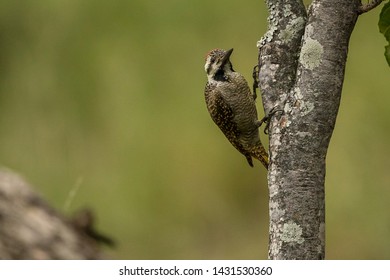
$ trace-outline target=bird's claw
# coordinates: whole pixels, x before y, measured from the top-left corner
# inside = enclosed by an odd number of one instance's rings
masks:
[[[253,97],[255,101],[257,97],[256,89],[259,88],[259,66],[257,65],[255,66],[254,66],[252,74],[253,80]]]
[[[266,125],[264,129],[264,133],[267,134],[268,134],[269,130],[270,121],[273,116],[278,112],[283,112],[283,110],[281,109],[277,109],[276,105],[274,108],[272,108],[270,112],[260,120],[258,121],[257,122],[257,126],[259,127],[264,123],[266,123]]]

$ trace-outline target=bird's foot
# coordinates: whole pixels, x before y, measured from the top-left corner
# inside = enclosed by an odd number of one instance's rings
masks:
[[[257,96],[256,90],[257,90],[258,87],[259,89],[259,66],[257,65],[255,66],[254,66],[252,74],[253,80],[253,99],[256,100]]]
[[[277,113],[279,112],[283,112],[283,110],[281,109],[277,109],[276,105],[274,108],[272,108],[270,112],[260,120],[257,120],[256,123],[257,127],[259,127],[264,123],[266,124],[264,129],[264,133],[267,134],[268,134],[270,122],[271,118]]]

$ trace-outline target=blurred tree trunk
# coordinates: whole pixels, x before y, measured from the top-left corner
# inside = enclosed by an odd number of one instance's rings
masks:
[[[33,191],[29,185],[18,175],[8,170],[0,169],[0,259],[101,259],[103,256],[98,247],[96,240],[90,236],[89,232],[91,228],[90,221],[90,217],[84,213],[75,220],[68,220],[53,209]]]
[[[270,165],[268,174],[270,223],[269,230],[269,259],[324,259],[325,255],[325,160],[328,146],[334,127],[339,106],[350,37],[359,13],[360,0],[314,0],[307,11],[300,0],[267,0],[269,28],[267,32],[258,43],[259,51],[259,84],[262,94],[262,99],[266,115],[274,108],[283,110],[277,111],[270,121],[269,136]]]

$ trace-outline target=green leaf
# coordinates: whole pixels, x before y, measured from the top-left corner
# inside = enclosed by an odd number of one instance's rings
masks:
[[[385,47],[385,56],[389,66],[390,66],[390,43],[389,45]]]
[[[385,36],[388,41],[390,41],[390,2],[389,2],[384,5],[380,14],[379,20],[378,24],[380,32]]]
[[[385,47],[385,56],[389,66],[390,66],[390,2],[389,2],[384,5],[380,14],[379,20],[378,24],[380,32],[384,35],[386,39],[389,43],[389,45]]]

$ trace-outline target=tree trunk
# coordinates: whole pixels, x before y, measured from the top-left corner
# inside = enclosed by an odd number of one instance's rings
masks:
[[[271,119],[269,133],[270,166],[268,175],[270,223],[269,230],[269,259],[324,259],[325,255],[325,160],[328,146],[334,128],[340,100],[347,56],[349,39],[358,16],[360,0],[314,0],[308,10],[307,17],[304,5],[301,1],[277,0],[267,0],[269,15],[269,26],[266,34],[259,42],[259,81],[265,113],[269,113],[274,108],[283,110],[283,112],[277,111]]]

